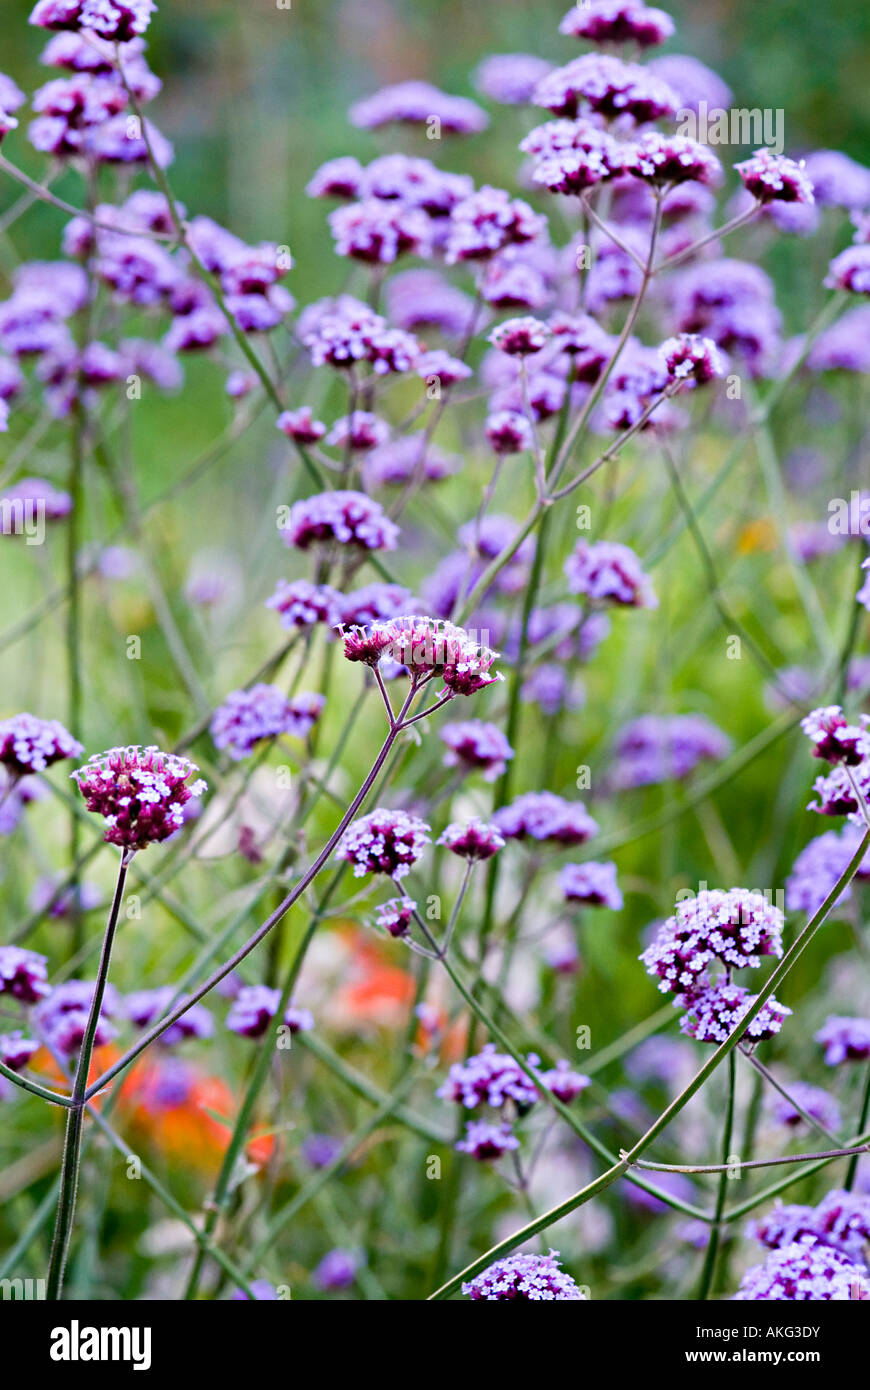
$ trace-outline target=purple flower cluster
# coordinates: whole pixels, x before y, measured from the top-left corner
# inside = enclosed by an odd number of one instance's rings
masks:
[[[251,755],[259,743],[285,735],[305,738],[325,706],[325,696],[305,691],[289,697],[277,687],[259,682],[248,688],[232,692],[216,710],[211,721],[210,732],[216,747],[227,752],[232,759],[238,761]]]
[[[557,1251],[550,1251],[549,1255],[520,1254],[495,1262],[470,1281],[462,1284],[462,1293],[473,1300],[510,1300],[547,1301],[560,1300],[583,1301],[586,1296],[571,1277],[561,1268]]]
[[[496,725],[478,720],[469,720],[443,726],[439,734],[447,749],[444,760],[445,766],[458,766],[470,771],[481,771],[486,781],[493,781],[504,772],[508,761],[514,757],[514,752],[504,734]]]
[[[0,946],[0,994],[7,994],[25,1004],[37,1003],[50,992],[47,980],[47,959],[38,953],[15,946]]]
[[[146,1028],[167,1013],[173,1002],[184,1003],[184,996],[179,996],[172,985],[148,990],[138,991],[127,996],[124,1002],[124,1010],[128,1019],[138,1028]],[[160,1036],[161,1045],[172,1046],[186,1039],[192,1038],[201,1039],[211,1037],[214,1031],[214,1020],[209,1011],[200,1004],[194,1004]]]
[[[479,818],[473,818],[463,822],[454,822],[448,825],[436,843],[446,848],[452,853],[469,861],[482,861],[490,858],[505,846],[505,839],[496,826],[486,822]]]
[[[71,1056],[78,1051],[84,1038],[95,989],[94,981],[71,979],[57,986],[39,1003],[32,1016],[34,1027],[45,1036],[51,1048],[67,1057]],[[123,1006],[116,991],[108,984],[103,998],[94,1043],[98,1048],[110,1042],[117,1036],[117,1030],[109,1020],[123,1014]]]
[[[26,712],[0,722],[0,762],[14,778],[30,773],[41,772],[58,761],[79,756],[85,749],[57,720],[42,720]]]
[[[559,27],[559,33],[590,42],[605,44],[619,44],[632,43],[644,48],[663,44],[674,32],[674,22],[665,11],[644,5],[641,0],[592,0],[592,4],[576,5],[566,14]]]
[[[145,32],[157,7],[153,0],[38,0],[30,18],[30,24],[53,30],[90,31],[103,39],[124,43]]]
[[[789,1085],[789,1097],[776,1093],[771,1096],[769,1103],[770,1112],[775,1122],[793,1129],[805,1125],[804,1114],[827,1130],[835,1132],[840,1128],[841,1118],[839,1106],[835,1098],[823,1089],[805,1082],[797,1081]]]
[[[494,1043],[487,1043],[480,1053],[450,1067],[447,1079],[437,1092],[438,1097],[463,1106],[467,1109],[474,1109],[479,1105],[486,1105],[495,1110],[500,1110],[509,1103],[522,1115],[538,1101],[539,1093],[531,1080],[509,1055],[497,1053]],[[538,1058],[531,1055],[528,1059],[530,1066],[537,1065]]]
[[[709,988],[687,994],[687,1010],[680,1020],[680,1031],[696,1041],[717,1044],[724,1042],[741,1022],[757,999],[745,987],[721,981]],[[786,1017],[791,1015],[792,1010],[780,1004],[771,996],[741,1035],[750,1046],[771,1038],[779,1032]]]
[[[870,1056],[870,1019],[832,1015],[827,1018],[823,1026],[815,1035],[815,1041],[823,1045],[825,1052],[825,1063],[830,1066],[838,1066],[845,1062],[868,1060]]]
[[[591,906],[601,906],[620,911],[623,905],[623,898],[618,886],[616,866],[610,862],[598,862],[589,860],[582,863],[565,865],[560,872],[560,884],[565,900]]]
[[[360,492],[338,490],[314,495],[293,504],[281,535],[287,545],[305,551],[313,545],[355,546],[365,550],[394,550],[397,544],[399,529],[386,515],[379,504]]]
[[[667,83],[648,68],[607,55],[587,54],[548,74],[539,82],[532,96],[533,104],[551,111],[555,115],[574,119],[582,108],[608,117],[627,115],[640,125],[665,117],[674,117],[679,106],[678,99]]]
[[[226,1019],[227,1028],[241,1036],[256,1039],[262,1037],[277,1013],[281,997],[281,990],[263,985],[243,986],[236,996]],[[303,1031],[310,1031],[314,1026],[314,1019],[309,1011],[290,1004],[287,1008],[284,1017],[284,1025],[291,1034]]]
[[[446,133],[471,134],[484,130],[489,122],[485,112],[470,99],[450,95],[423,81],[409,80],[386,87],[351,107],[349,117],[352,124],[365,129],[372,129],[391,124],[425,125],[436,121],[440,130]]]
[[[681,996],[690,995],[707,984],[706,971],[719,962],[728,970],[760,966],[762,956],[782,956],[783,915],[764,895],[739,888],[727,890],[704,890],[677,903],[674,914],[661,925],[653,941],[641,956],[650,975],[659,979],[659,989]]]
[[[345,658],[375,666],[386,656],[400,668],[405,668],[411,678],[417,681],[440,675],[450,696],[473,694],[504,678],[490,669],[498,653],[477,643],[472,634],[453,624],[421,615],[402,615],[395,618],[374,622],[366,627],[346,627],[343,632]]]
[[[870,1282],[863,1271],[837,1249],[805,1240],[800,1240],[772,1252],[763,1265],[755,1266],[746,1273],[734,1298],[738,1300],[767,1301],[844,1301],[870,1298]]]
[[[702,761],[722,759],[731,749],[730,739],[702,715],[655,716],[648,715],[628,723],[619,733],[614,746],[615,760],[610,772],[609,782],[617,790],[683,779]]]
[[[520,1148],[519,1141],[513,1132],[510,1125],[504,1122],[494,1123],[484,1120],[474,1120],[467,1123],[465,1138],[458,1141],[455,1146],[457,1151],[468,1154],[478,1161],[491,1161],[502,1157],[506,1153]]]
[[[658,603],[649,578],[643,571],[637,556],[629,547],[617,542],[601,541],[596,543],[580,540],[564,565],[570,592],[584,596],[596,602],[632,607],[656,608]]]
[[[429,825],[418,818],[403,811],[380,808],[353,822],[344,833],[336,850],[336,858],[352,864],[355,878],[374,873],[383,873],[394,879],[402,879],[419,859],[426,844],[430,843]]]
[[[502,835],[508,839],[551,841],[564,846],[575,846],[585,843],[598,832],[598,824],[587,812],[582,802],[570,802],[550,791],[525,793],[506,806],[497,810],[493,818]]]
[[[91,757],[85,765],[72,774],[88,810],[101,814],[106,824],[104,839],[130,853],[168,838],[184,825],[184,808],[191,798],[200,797],[207,786],[202,778],[190,783],[190,778],[198,769],[190,760],[179,755],[164,753],[152,746],[144,748],[134,746],[115,748]]]

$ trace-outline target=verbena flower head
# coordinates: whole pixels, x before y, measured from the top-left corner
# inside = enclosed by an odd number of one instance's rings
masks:
[[[355,1252],[336,1248],[326,1254],[311,1276],[314,1284],[324,1292],[338,1291],[351,1287],[355,1280],[360,1264],[360,1258]]]
[[[824,284],[830,288],[844,290],[862,294],[870,294],[870,245],[860,245],[847,248],[831,262]]]
[[[532,428],[528,418],[517,410],[500,410],[489,415],[486,420],[485,431],[486,437],[494,452],[499,455],[507,455],[522,452],[532,448],[534,440]]]
[[[420,615],[402,615],[362,628],[353,628],[343,631],[345,656],[349,660],[374,665],[385,655],[416,680],[440,674],[447,691],[454,695],[470,695],[504,678],[491,672],[491,666],[498,654],[487,647],[479,645],[472,634],[449,622]]]
[[[641,0],[592,0],[592,4],[576,5],[562,18],[559,28],[561,34],[596,43],[609,44],[633,43],[643,48],[655,46],[663,43],[674,34],[674,23],[670,15],[662,10],[644,5]]]
[[[625,725],[615,740],[615,761],[609,776],[610,784],[618,790],[686,778],[701,761],[709,759],[718,760],[726,756],[731,747],[731,740],[704,716],[694,715],[663,716],[645,715]]]
[[[562,1300],[583,1301],[586,1296],[571,1277],[561,1268],[557,1251],[550,1251],[548,1256],[529,1254],[514,1255],[494,1263],[470,1281],[462,1284],[462,1293],[474,1300],[512,1300],[545,1301]]]
[[[0,722],[0,763],[15,777],[43,771],[58,761],[79,756],[85,749],[57,720],[42,720],[26,712]]]
[[[502,323],[490,334],[489,341],[508,356],[526,356],[539,352],[547,343],[551,336],[551,331],[545,323],[531,316],[508,319]]]
[[[25,1037],[19,1029],[14,1032],[0,1035],[0,1059],[6,1067],[13,1071],[19,1071],[26,1067],[33,1056],[40,1048],[40,1042]]]
[[[565,865],[560,872],[560,886],[565,900],[592,906],[602,906],[619,911],[623,905],[623,897],[618,887],[616,866],[611,862],[598,862],[589,860],[582,863]]]
[[[723,376],[725,372],[725,362],[722,354],[712,339],[693,334],[682,334],[662,342],[659,353],[670,377],[676,381],[690,386],[706,384],[717,377]]]
[[[56,986],[33,1012],[33,1022],[46,1036],[52,1048],[69,1057],[78,1051],[83,1040],[94,995],[95,982],[73,979]],[[109,984],[103,997],[94,1045],[103,1046],[117,1037],[117,1030],[109,1020],[123,1011],[121,1001],[115,989]]]
[[[485,185],[456,206],[451,213],[449,230],[446,245],[446,257],[448,264],[469,260],[488,259],[507,246],[524,244],[542,239],[546,229],[546,220],[522,200],[513,198],[503,189]]]
[[[482,772],[485,780],[493,781],[504,772],[508,761],[514,757],[514,752],[504,734],[496,725],[478,719],[444,725],[440,731],[439,736],[448,749],[444,759],[445,766],[457,766]]]
[[[528,103],[536,85],[553,66],[547,61],[539,56],[521,53],[491,55],[483,60],[475,72],[474,79],[477,89],[491,100],[507,105],[524,105]]]
[[[755,1266],[746,1273],[734,1299],[748,1301],[845,1301],[870,1298],[870,1283],[866,1276],[866,1269],[853,1263],[838,1250],[809,1241],[801,1240],[771,1253],[763,1265]]]
[[[623,150],[621,164],[625,172],[643,181],[656,185],[670,185],[693,181],[709,187],[718,187],[724,176],[720,162],[707,146],[684,136],[664,134],[655,131],[646,133]]]
[[[541,1081],[563,1104],[569,1104],[591,1084],[590,1078],[583,1074],[575,1072],[567,1060],[561,1058],[553,1068],[538,1073]]]
[[[287,545],[306,550],[313,545],[333,544],[359,547],[365,550],[394,550],[400,530],[386,515],[379,504],[360,492],[338,490],[315,495],[293,504],[281,535]]]
[[[791,911],[803,911],[811,917],[826,899],[856,853],[862,836],[861,829],[848,823],[841,832],[828,831],[810,841],[797,857],[785,887],[786,906]],[[870,874],[870,851],[857,870],[856,878],[866,879]],[[842,907],[851,898],[851,885],[843,891],[834,907]]]
[[[505,846],[505,840],[495,825],[486,822],[479,818],[473,818],[464,822],[454,822],[448,825],[436,843],[447,848],[451,853],[470,861],[480,861],[488,859]]]
[[[520,149],[536,157],[531,179],[552,192],[569,196],[577,196],[622,172],[624,167],[625,148],[606,132],[586,120],[556,120],[537,128],[521,142]]]
[[[325,697],[319,694],[303,693],[289,697],[277,687],[258,682],[249,688],[232,692],[215,712],[210,727],[211,736],[217,748],[227,751],[232,759],[237,761],[250,756],[260,742],[287,734],[297,737],[304,737],[318,717],[325,703]]]
[[[178,997],[175,987],[169,985],[154,989],[135,992],[125,997],[124,1008],[127,1017],[139,1028],[145,1028],[166,1014],[174,1000],[184,1003],[184,996]],[[192,1004],[184,1015],[173,1023],[160,1037],[159,1042],[164,1046],[172,1046],[188,1038],[201,1039],[211,1037],[214,1031],[214,1021],[210,1012],[200,1004]]]
[[[855,824],[863,825],[863,811],[857,798],[853,781],[857,784],[862,798],[866,801],[870,793],[870,762],[862,761],[851,769],[851,778],[843,766],[837,765],[829,775],[816,779],[812,787],[819,800],[809,803],[808,808],[820,814],[832,816],[848,816]]]
[[[447,1079],[437,1092],[438,1097],[461,1105],[468,1109],[474,1109],[479,1105],[487,1105],[497,1111],[510,1102],[521,1115],[534,1105],[540,1095],[530,1079],[509,1055],[497,1053],[494,1043],[487,1043],[480,1053],[450,1067]],[[531,1065],[537,1065],[538,1059],[531,1054],[528,1059]]]
[[[467,1123],[465,1137],[455,1144],[456,1151],[470,1155],[477,1161],[492,1161],[502,1157],[505,1153],[516,1150],[520,1147],[519,1142],[510,1125],[504,1122],[494,1123],[483,1120],[472,1120]]]
[[[823,1045],[825,1052],[825,1063],[830,1066],[837,1066],[845,1062],[867,1060],[870,1056],[870,1019],[831,1015],[826,1020],[822,1028],[814,1035],[815,1041]]]
[[[361,452],[365,452],[385,443],[389,437],[389,427],[386,421],[367,411],[354,411],[352,415],[340,418],[335,422],[326,439],[328,445],[343,450],[348,449]]]
[[[420,858],[426,844],[430,843],[429,825],[418,818],[403,811],[380,808],[353,822],[345,831],[336,850],[336,858],[352,864],[354,876],[359,877],[372,873],[384,873],[394,879],[401,879]]]
[[[279,613],[282,627],[289,630],[308,628],[321,623],[334,628],[341,620],[343,598],[337,591],[325,584],[314,584],[304,579],[292,581],[280,579],[274,592],[266,601],[265,606]]]
[[[466,98],[449,95],[425,81],[409,80],[386,87],[351,107],[349,117],[352,124],[365,129],[371,129],[394,123],[403,124],[424,125],[436,119],[441,130],[448,133],[471,134],[485,129],[488,123],[488,116],[476,103]]]
[[[637,556],[629,547],[617,542],[601,541],[596,543],[580,540],[564,565],[570,592],[583,595],[598,602],[634,607],[657,608],[658,602],[649,578],[643,571]]]
[[[276,422],[276,427],[289,438],[300,444],[309,444],[314,443],[325,436],[327,428],[325,424],[313,418],[312,407],[304,406],[294,411],[285,411],[280,414]]]
[[[383,928],[394,938],[404,937],[408,932],[417,904],[410,898],[404,896],[388,900],[377,907],[376,925]]]
[[[226,1019],[226,1025],[229,1030],[243,1036],[255,1039],[263,1036],[278,1009],[281,995],[280,990],[264,985],[244,986],[236,996]]]
[[[523,840],[527,838],[537,841],[551,841],[567,846],[581,845],[598,833],[598,824],[587,812],[583,802],[570,802],[552,792],[530,792],[517,797],[513,802],[494,813],[493,820],[502,834],[507,838]]]
[[[745,188],[762,203],[777,202],[807,204],[814,204],[813,186],[805,171],[804,166],[782,155],[776,155],[766,148],[761,148],[749,159],[734,166]]]
[[[729,968],[758,967],[762,956],[782,957],[783,914],[761,894],[738,888],[727,890],[705,890],[677,904],[674,915],[663,923],[653,941],[641,956],[650,975],[658,977],[661,991],[683,995],[703,986],[707,969],[718,961]]]
[[[47,958],[35,952],[15,946],[0,946],[0,994],[7,994],[25,1004],[35,1004],[49,993],[47,978]]]
[[[103,816],[106,824],[104,839],[126,851],[136,851],[168,838],[184,824],[184,807],[192,797],[200,797],[206,788],[204,780],[189,781],[198,768],[187,757],[161,752],[156,746],[142,747],[134,745],[110,749],[104,753],[92,756],[86,764],[71,774],[84,798],[87,809]]]
[[[328,219],[337,254],[370,264],[390,265],[401,255],[409,252],[427,258],[432,248],[430,220],[423,210],[397,201],[368,198],[361,202],[338,208],[330,214]]]
[[[124,43],[145,32],[157,7],[153,0],[38,0],[29,21],[33,25],[54,30],[91,31],[103,39]]]
[[[861,726],[850,725],[839,706],[834,705],[814,710],[801,721],[801,728],[811,741],[813,756],[835,764],[843,764],[853,767],[860,765],[870,754],[870,736],[866,730],[867,718],[862,716]]]
[[[700,1042],[719,1044],[725,1041],[740,1023],[757,998],[742,986],[720,981],[713,985],[699,989],[693,989],[687,1001],[687,1010],[680,1020],[680,1029],[683,1034]],[[751,1045],[771,1038],[779,1032],[786,1017],[792,1014],[792,1010],[780,1004],[771,996],[741,1035],[744,1042]]]
[[[822,1088],[799,1081],[793,1081],[788,1086],[789,1095],[794,1101],[776,1093],[769,1098],[769,1110],[775,1122],[794,1129],[807,1124],[796,1105],[812,1119],[834,1133],[840,1128],[841,1120],[840,1108],[835,1098]]]
[[[679,100],[668,84],[648,69],[634,63],[626,63],[611,55],[587,54],[550,73],[539,82],[532,96],[533,104],[551,111],[554,115],[574,118],[582,108],[608,117],[629,115],[640,125],[677,114]]]

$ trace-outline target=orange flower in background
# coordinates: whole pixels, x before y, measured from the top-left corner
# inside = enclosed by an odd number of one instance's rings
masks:
[[[412,974],[388,961],[384,947],[356,932],[348,942],[350,957],[347,982],[338,988],[330,1011],[336,1018],[336,1022],[350,1026],[368,1024],[396,1029],[406,1023],[415,993],[415,983]]]
[[[739,554],[749,554],[761,552],[769,552],[776,549],[777,543],[777,534],[775,526],[771,518],[761,517],[750,522],[743,526],[737,535],[737,549]]]

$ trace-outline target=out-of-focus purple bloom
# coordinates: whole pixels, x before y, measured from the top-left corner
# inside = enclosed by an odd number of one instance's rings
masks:
[[[94,981],[68,980],[53,989],[34,1010],[33,1023],[45,1036],[53,1049],[68,1057],[78,1051],[84,1038],[95,989]],[[113,1040],[118,1032],[108,1020],[121,1011],[121,1001],[115,990],[109,984],[104,994],[95,1037],[95,1046],[100,1047]]]
[[[505,1153],[519,1149],[519,1142],[510,1125],[506,1122],[494,1123],[484,1120],[472,1120],[467,1123],[465,1138],[457,1142],[455,1146],[456,1150],[469,1155],[477,1161],[486,1162],[501,1158]]]
[[[495,825],[486,822],[479,818],[473,818],[463,822],[454,822],[448,825],[436,843],[445,847],[458,856],[470,861],[481,861],[489,859],[505,846],[505,839]]]
[[[558,116],[574,118],[582,107],[609,117],[628,115],[640,124],[675,115],[679,105],[678,98],[666,82],[649,69],[634,63],[627,63],[613,56],[590,53],[547,75],[538,84],[532,96],[533,104],[549,110]]]
[[[546,345],[552,334],[547,324],[531,316],[526,316],[503,321],[490,335],[489,340],[494,346],[507,355],[523,357],[537,353]]]
[[[337,1138],[328,1134],[316,1133],[308,1136],[303,1140],[302,1147],[303,1156],[312,1168],[319,1170],[329,1166],[338,1156],[342,1148],[342,1142]]]
[[[674,23],[670,15],[659,9],[646,6],[639,0],[592,0],[592,4],[576,5],[562,18],[559,28],[561,34],[594,43],[609,44],[633,43],[642,48],[656,46],[665,42],[674,32]]]
[[[725,364],[722,356],[713,340],[693,334],[681,334],[662,343],[659,351],[670,377],[687,385],[705,384],[725,374]]]
[[[824,1090],[808,1083],[796,1081],[791,1083],[788,1088],[791,1097],[811,1119],[817,1122],[824,1128],[835,1133],[839,1130],[841,1123],[840,1107],[834,1097]],[[806,1123],[793,1102],[778,1093],[772,1093],[767,1105],[775,1122],[790,1128],[796,1128]]]
[[[870,305],[862,305],[846,313],[821,333],[812,346],[806,360],[807,366],[814,371],[846,370],[864,373],[870,371]]]
[[[394,550],[400,530],[385,514],[381,505],[359,492],[336,490],[315,495],[293,504],[281,535],[287,545],[304,551],[315,544],[355,545],[368,550]]]
[[[303,738],[322,711],[325,700],[322,695],[300,694],[289,697],[277,687],[259,683],[245,689],[232,692],[215,712],[209,729],[216,747],[227,751],[232,759],[237,761],[250,756],[259,742],[286,734]]]
[[[618,887],[616,866],[611,862],[586,861],[581,863],[565,865],[560,872],[560,886],[565,900],[593,906],[604,906],[616,911],[623,907],[623,897]]]
[[[19,1029],[14,1032],[0,1035],[0,1059],[6,1067],[13,1071],[19,1071],[25,1068],[34,1054],[39,1050],[40,1045],[38,1041],[26,1038]]]
[[[367,486],[400,486],[414,479],[420,482],[441,480],[458,471],[463,461],[457,456],[450,456],[444,453],[428,439],[427,434],[421,431],[408,433],[395,440],[380,444],[369,453],[363,467],[364,478]]]
[[[15,946],[0,946],[0,994],[7,994],[25,1004],[35,1004],[49,993],[47,978],[47,958],[35,952]]]
[[[304,406],[294,411],[285,411],[280,414],[276,422],[276,427],[289,438],[298,443],[305,444],[315,443],[326,434],[326,425],[320,421],[313,418],[312,407]]]
[[[32,25],[55,30],[92,31],[103,39],[124,43],[145,32],[157,7],[153,0],[38,0],[29,21]]]
[[[57,720],[44,720],[25,712],[0,722],[0,762],[13,778],[44,771],[58,761],[80,756],[85,749]]]
[[[804,171],[813,186],[815,198],[819,203],[851,209],[863,209],[870,205],[870,169],[856,162],[840,151],[829,150],[811,152],[804,161]]]
[[[786,905],[790,911],[803,911],[811,917],[825,900],[855,855],[863,834],[856,826],[846,825],[842,832],[828,831],[810,841],[797,857],[785,885]],[[866,879],[870,876],[870,853],[869,851],[855,876]],[[842,907],[851,897],[850,885],[841,894],[834,908]]]
[[[248,1286],[255,1301],[280,1301],[277,1291],[273,1285],[264,1280],[249,1281]],[[251,1301],[249,1296],[242,1288],[236,1288],[230,1296],[230,1301]]]
[[[648,577],[643,571],[637,556],[628,546],[615,542],[601,541],[594,544],[581,539],[564,565],[570,591],[598,602],[634,607],[657,608],[658,601]]]
[[[730,750],[732,741],[704,716],[693,714],[669,716],[646,715],[630,722],[619,733],[614,745],[615,759],[608,780],[615,789],[623,789],[682,779],[690,774],[701,761],[722,759]]]
[[[29,905],[32,912],[41,913],[47,910],[50,917],[59,921],[78,913],[90,912],[102,904],[103,897],[102,892],[96,884],[88,882],[81,882],[75,890],[71,887],[61,888],[62,879],[49,876],[39,879],[30,895]]]
[[[448,264],[471,260],[487,259],[507,246],[524,244],[542,239],[546,229],[546,220],[522,200],[514,199],[503,189],[485,185],[454,208],[451,214],[449,234],[446,245],[446,257]]]
[[[571,1277],[561,1268],[557,1251],[550,1251],[548,1256],[529,1254],[514,1255],[490,1265],[472,1280],[462,1285],[462,1293],[473,1300],[480,1301],[516,1300],[539,1301],[567,1300],[582,1301],[586,1296]]]
[[[453,286],[437,271],[425,269],[414,269],[401,272],[392,277],[384,289],[388,319],[402,329],[436,328],[449,337],[459,337],[467,331],[472,321],[473,302],[469,296]]]
[[[814,1036],[816,1041],[825,1047],[825,1063],[830,1066],[837,1066],[848,1061],[862,1061],[870,1058],[870,1019],[832,1015],[826,1019],[822,1028]]]
[[[534,440],[531,424],[526,416],[515,410],[501,410],[487,416],[485,428],[486,437],[495,454],[506,455],[521,452],[532,448]]]
[[[481,770],[486,781],[493,781],[504,772],[508,761],[513,758],[514,752],[502,731],[495,725],[479,720],[468,720],[443,726],[439,736],[448,749],[444,762],[446,766],[459,766],[471,770]]]
[[[598,833],[598,824],[587,812],[582,802],[570,802],[552,792],[527,792],[494,813],[493,819],[504,837],[514,839],[530,839],[541,842],[550,841],[567,846],[581,845]]]
[[[322,623],[334,628],[341,620],[343,598],[337,591],[324,584],[314,584],[304,579],[292,581],[280,579],[274,592],[266,601],[265,606],[277,612],[280,616],[282,627],[291,630],[310,627]]]
[[[124,1002],[126,1016],[139,1028],[145,1028],[166,1014],[171,1004],[178,996],[174,986],[169,985],[155,989],[139,991],[127,996]],[[159,1040],[162,1045],[172,1046],[188,1038],[210,1038],[214,1031],[214,1021],[210,1012],[200,1004],[194,1004],[162,1034]],[[184,996],[180,996],[177,1003],[184,1003]]]
[[[346,626],[363,626],[395,617],[407,612],[411,596],[408,590],[399,585],[385,582],[375,582],[340,597],[340,621]]]
[[[457,134],[471,134],[485,129],[488,124],[488,116],[478,105],[469,99],[450,95],[424,81],[408,80],[384,88],[353,105],[348,113],[351,124],[366,129],[371,129],[392,123],[425,125],[436,120],[442,131]]]
[[[0,534],[24,534],[33,528],[35,518],[41,517],[50,521],[59,520],[69,515],[73,505],[71,496],[66,492],[58,490],[47,480],[35,477],[22,478],[4,493],[0,501]]]
[[[844,290],[862,294],[870,294],[870,245],[850,246],[831,262],[825,284],[829,288]]]
[[[561,1058],[552,1069],[538,1073],[540,1079],[544,1086],[565,1104],[569,1104],[591,1084],[590,1078],[580,1073],[573,1071],[569,1062]]]
[[[368,451],[385,444],[389,437],[389,424],[370,412],[358,410],[349,416],[339,418],[333,425],[326,439],[327,445],[341,450],[348,449],[361,452]]]
[[[677,96],[680,110],[688,109],[697,115],[703,105],[708,112],[726,111],[730,108],[733,95],[730,88],[716,73],[694,57],[681,54],[668,54],[652,59],[647,66],[650,71],[666,82]]]
[[[492,100],[505,105],[524,105],[528,103],[537,84],[552,68],[552,64],[539,56],[519,53],[489,55],[478,67],[474,75],[474,83],[478,90]]]
[[[354,1252],[337,1248],[329,1252],[316,1268],[312,1276],[313,1282],[324,1292],[345,1290],[353,1284],[360,1262],[359,1258]]]

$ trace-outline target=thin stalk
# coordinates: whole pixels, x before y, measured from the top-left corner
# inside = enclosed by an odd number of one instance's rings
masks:
[[[64,1147],[57,1215],[47,1278],[47,1298],[52,1301],[60,1299],[74,1216],[81,1155],[81,1148],[89,1071],[109,970],[111,956],[127,875],[129,855],[122,854],[115,891],[104,937],[96,982],[75,1072]]]
[[[870,1064],[868,1066],[860,1116],[857,1128],[858,1132],[863,1132],[866,1127],[870,1110]],[[859,1158],[859,1151],[856,1151],[848,1167],[844,1187],[846,1191],[851,1191],[856,1180]]]
[[[708,1241],[697,1295],[698,1301],[706,1301],[712,1289],[721,1239],[729,1170],[728,1163],[731,1147],[734,1117],[736,1066],[736,1057],[733,1051],[728,1057],[728,1090],[722,1148],[722,1167],[720,1174],[715,1209],[715,1214]]]

